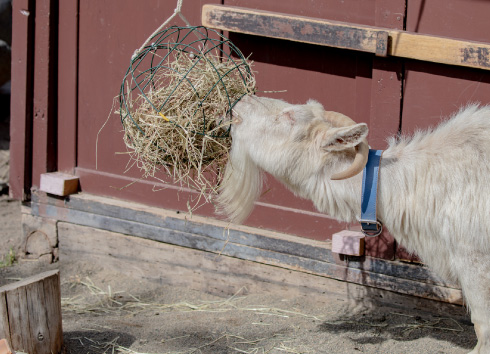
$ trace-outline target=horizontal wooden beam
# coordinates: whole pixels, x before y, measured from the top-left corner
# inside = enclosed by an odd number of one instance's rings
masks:
[[[372,53],[381,56],[392,56],[481,69],[490,70],[490,44],[407,32],[403,31],[313,18],[228,6],[207,4],[203,6],[202,17],[202,25],[227,31],[287,40]]]
[[[406,294],[458,304],[462,303],[461,291],[452,284],[447,283],[428,272],[426,268],[409,264],[365,257],[351,257],[347,262],[339,259],[332,253],[329,243],[240,226],[232,229],[228,223],[195,216],[191,219],[183,214],[126,202],[81,193],[64,200],[38,192],[33,194],[31,209],[32,214],[68,223],[129,235],[173,245],[207,252],[319,276]]]

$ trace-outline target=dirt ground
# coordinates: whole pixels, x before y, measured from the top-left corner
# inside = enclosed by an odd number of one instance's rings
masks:
[[[221,297],[184,288],[159,284],[142,278],[129,278],[122,268],[117,274],[90,260],[63,260],[51,265],[30,261],[21,261],[9,267],[0,267],[0,286],[49,269],[59,268],[61,273],[64,341],[67,353],[229,353],[450,353],[468,353],[476,342],[473,327],[464,308],[456,306],[442,306],[436,302],[426,304],[429,309],[382,306],[366,307],[353,304],[340,294],[336,296],[327,295],[321,300],[288,296],[284,293],[270,294],[245,294],[245,289],[230,297]],[[20,232],[20,204],[4,195],[0,197],[0,260],[8,251],[9,246],[15,244]]]

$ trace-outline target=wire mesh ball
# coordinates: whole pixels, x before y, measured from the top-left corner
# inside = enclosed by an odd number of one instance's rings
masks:
[[[204,191],[214,188],[226,162],[228,150],[231,144],[229,135],[231,124],[231,112],[236,103],[245,95],[255,93],[255,81],[250,63],[233,43],[217,31],[200,26],[192,27],[181,27],[173,26],[155,35],[151,40],[152,44],[146,47],[133,58],[121,85],[119,98],[120,104],[119,112],[124,131],[124,139],[133,160],[143,172],[143,177],[155,177],[156,172],[163,169],[171,176],[175,182]]]

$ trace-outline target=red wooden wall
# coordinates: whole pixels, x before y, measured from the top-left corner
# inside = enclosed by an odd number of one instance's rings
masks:
[[[154,181],[139,181],[140,173],[136,168],[126,171],[128,161],[119,119],[114,112],[113,102],[134,51],[173,11],[176,1],[162,0],[111,0],[20,0],[14,2],[12,134],[12,158],[11,191],[16,198],[27,199],[30,186],[38,187],[40,173],[57,170],[73,172],[80,176],[82,191],[186,212],[188,199],[196,197],[195,193],[172,186],[155,192]],[[234,43],[254,61],[259,90],[287,92],[263,94],[297,103],[313,98],[323,103],[327,109],[341,112],[360,122],[368,122],[370,129],[369,143],[376,148],[384,148],[387,137],[400,132],[405,133],[437,123],[440,119],[468,102],[479,101],[487,104],[490,100],[490,75],[488,71],[396,58],[381,58],[365,53],[231,33],[227,33]],[[490,23],[486,17],[490,10],[490,2],[463,0],[294,0],[272,1],[254,0],[194,1],[186,0],[182,11],[191,23],[200,24],[201,8],[204,3],[216,3],[347,22],[480,41],[490,43]],[[265,188],[269,190],[261,199],[246,224],[319,240],[328,239],[332,233],[346,227],[315,211],[310,202],[296,198],[270,177]],[[367,243],[368,254],[390,259],[396,256],[396,245],[390,235],[386,234]],[[214,217],[212,205],[204,205],[194,213]]]

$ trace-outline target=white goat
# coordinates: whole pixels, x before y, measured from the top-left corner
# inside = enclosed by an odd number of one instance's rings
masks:
[[[460,284],[474,324],[478,339],[477,345],[471,353],[490,353],[490,106],[469,105],[433,130],[418,132],[411,138],[391,139],[380,166],[377,217],[402,245],[418,254],[422,260],[436,272],[447,279]],[[366,139],[368,129],[366,124],[356,124],[349,118],[338,113],[325,111],[321,104],[311,100],[305,105],[292,105],[283,101],[251,96],[241,100],[234,109],[234,122],[231,131],[233,141],[228,164],[218,200],[221,212],[229,216],[232,221],[241,222],[247,217],[260,193],[262,185],[262,171],[266,171],[281,181],[297,195],[312,200],[318,210],[342,221],[351,222],[359,219],[361,208],[361,172],[366,162],[368,149]]]

